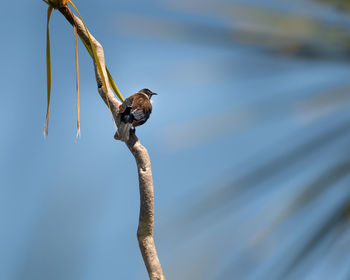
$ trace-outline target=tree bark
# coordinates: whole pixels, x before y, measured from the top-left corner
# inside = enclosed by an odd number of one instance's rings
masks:
[[[140,207],[139,222],[137,234],[139,245],[149,276],[150,280],[161,280],[165,279],[157,253],[153,238],[154,216],[154,199],[153,182],[151,164],[147,149],[141,144],[136,135],[132,133],[129,140],[126,144],[136,160],[138,171],[140,198]],[[99,94],[108,107],[108,102],[111,109],[112,116],[117,124],[119,118],[118,114],[121,103],[115,96],[109,87],[108,78],[105,67],[105,62],[103,49],[101,45],[90,33],[91,38],[103,70],[103,74],[107,84],[107,90],[102,85],[102,79],[97,68],[96,62],[93,58],[96,80]],[[89,47],[90,45],[89,39],[83,24],[79,18],[73,14],[67,5],[58,9],[65,17],[71,25],[75,26],[80,37]]]

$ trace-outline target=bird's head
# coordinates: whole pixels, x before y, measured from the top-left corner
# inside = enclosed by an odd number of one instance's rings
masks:
[[[157,95],[157,93],[153,92],[150,90],[146,88],[143,89],[138,92],[141,93],[142,93],[148,96],[148,97],[150,100],[153,95]]]

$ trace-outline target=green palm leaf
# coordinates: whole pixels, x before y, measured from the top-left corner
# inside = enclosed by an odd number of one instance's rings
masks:
[[[76,137],[77,139],[80,138],[81,135],[80,130],[80,111],[79,92],[79,70],[78,53],[77,34],[77,30],[75,26],[74,27],[75,46],[76,65],[76,70],[77,88],[77,133]]]
[[[124,99],[115,82],[107,66],[106,65],[106,70],[110,84],[111,87],[117,96],[120,100],[122,102],[124,102]],[[85,41],[81,39],[84,45],[91,57],[93,57],[93,54],[90,47],[87,45]]]
[[[49,113],[50,102],[51,86],[51,68],[50,49],[50,45],[49,28],[49,24],[50,18],[52,11],[53,7],[49,6],[47,12],[47,36],[46,49],[47,75],[47,104],[46,119],[44,127],[44,134],[46,137],[48,133]]]
[[[109,81],[111,86],[113,90],[116,94],[122,103],[123,101],[124,103],[124,99],[117,86],[114,80],[107,67],[106,68],[106,69]]]
[[[98,58],[96,50],[92,42],[92,40],[89,32],[88,31],[86,26],[78,10],[71,0],[68,0],[68,1],[73,7],[76,11],[78,15],[84,26],[86,32],[88,36],[90,45],[92,50],[93,56],[97,66],[99,74],[100,74],[102,81],[103,86],[106,92],[108,91],[107,85],[103,72],[101,64]],[[110,111],[111,113],[111,109],[108,97],[106,94],[106,100]],[[112,117],[114,125],[116,126],[114,119]]]
[[[49,111],[50,100],[51,86],[51,66],[50,51],[49,28],[49,21],[51,13],[53,8],[57,9],[64,6],[68,1],[76,11],[83,24],[89,40],[90,46],[81,38],[81,40],[84,44],[91,57],[95,60],[97,67],[99,73],[101,77],[103,86],[107,92],[107,84],[103,73],[101,64],[98,58],[96,50],[92,42],[91,37],[83,20],[78,10],[71,0],[42,0],[49,5],[48,11],[47,28],[47,49],[46,53],[47,67],[47,108],[46,119],[44,129],[45,137],[48,133]],[[80,136],[80,113],[79,90],[79,70],[78,57],[77,36],[77,32],[76,27],[74,27],[75,41],[76,65],[77,89],[77,138],[81,137]],[[120,99],[123,103],[124,99],[119,90],[114,80],[107,67],[105,67],[110,85],[113,90],[119,99]],[[111,113],[112,113],[109,101],[107,94],[106,96],[107,104]],[[114,124],[115,125],[114,119],[112,117]]]

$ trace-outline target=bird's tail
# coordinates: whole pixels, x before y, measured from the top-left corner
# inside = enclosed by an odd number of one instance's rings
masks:
[[[132,125],[131,123],[127,123],[121,122],[116,133],[115,134],[114,138],[117,140],[120,140],[126,142],[129,140],[130,130],[130,129]]]

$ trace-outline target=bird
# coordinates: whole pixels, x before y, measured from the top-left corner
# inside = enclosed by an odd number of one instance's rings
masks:
[[[126,142],[129,140],[130,132],[135,132],[135,127],[139,126],[143,124],[147,121],[150,116],[152,109],[151,97],[158,94],[146,88],[144,88],[129,97],[120,105],[119,112],[119,125],[117,131],[114,136],[115,140],[120,140]]]

